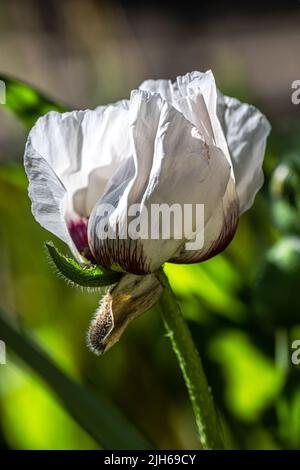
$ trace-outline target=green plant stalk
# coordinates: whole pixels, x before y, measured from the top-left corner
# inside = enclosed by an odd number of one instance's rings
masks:
[[[224,449],[223,445],[219,420],[214,405],[212,396],[210,392],[205,374],[203,370],[201,359],[193,341],[190,331],[183,317],[179,306],[170,285],[167,277],[161,267],[158,273],[158,279],[165,288],[158,305],[166,330],[172,344],[173,349],[176,355],[186,384],[193,409],[200,441],[202,448],[206,450],[213,449]]]

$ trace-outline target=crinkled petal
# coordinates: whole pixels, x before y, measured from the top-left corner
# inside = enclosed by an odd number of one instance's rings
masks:
[[[204,73],[195,71],[179,77],[173,83],[169,80],[148,80],[142,83],[141,89],[159,93],[187,118],[191,122],[196,126],[202,138],[210,145],[215,145],[221,149],[232,167],[232,163],[227,144],[221,124],[217,115],[217,109],[218,93],[214,77],[211,71]],[[203,237],[204,244],[201,250],[186,250],[184,246],[171,261],[178,263],[189,263],[202,261],[211,257],[223,250],[229,244],[233,237],[238,223],[239,205],[235,188],[235,176],[232,168],[231,173],[224,196],[215,207],[214,213],[206,223]]]
[[[224,197],[219,202],[210,218],[204,228],[204,233],[203,237],[204,241],[203,247],[199,250],[188,250],[183,247],[182,249],[170,262],[178,264],[182,264],[197,263],[208,259],[223,251],[229,244],[233,238],[237,228],[239,217],[239,205],[237,195],[235,189],[235,184],[232,178],[230,178]]]
[[[95,203],[104,191],[107,183],[120,165],[130,156],[130,148],[128,130],[128,107],[125,100],[114,105],[100,107],[93,111],[89,110],[64,113],[51,112],[40,118],[30,132],[24,158],[26,167],[30,168],[35,157],[34,171],[27,171],[31,187],[36,187],[36,180],[46,181],[50,172],[52,177],[51,182],[56,181],[51,190],[56,204],[51,206],[51,219],[44,214],[49,212],[48,207],[49,203],[46,197],[40,200],[36,199],[37,190],[31,190],[30,195],[33,205],[35,218],[47,229],[57,235],[65,241],[69,239],[69,244],[74,250],[73,243],[66,234],[68,229],[63,227],[64,219],[67,226],[72,226],[72,237],[78,239],[77,234],[73,232],[78,220],[81,231]],[[55,225],[54,219],[60,221],[59,227]],[[34,174],[35,182],[30,181]],[[41,174],[37,175],[39,170]]]
[[[240,213],[242,213],[251,207],[256,194],[263,184],[263,175],[262,166],[265,150],[266,140],[271,128],[266,118],[253,106],[242,103],[236,99],[224,96],[217,90],[212,72],[209,71],[205,73],[197,72],[189,73],[182,77],[178,77],[174,83],[169,80],[148,80],[142,83],[141,89],[159,93],[185,115],[198,129],[203,138],[209,143],[213,135],[215,144],[221,148],[226,156],[232,163],[232,178],[236,180],[236,189],[239,201]]]
[[[169,207],[178,203],[182,209],[184,204],[204,204],[205,224],[211,217],[215,208],[224,196],[230,174],[230,167],[222,151],[218,147],[208,145],[201,139],[194,126],[179,112],[159,95],[139,90],[132,93],[130,105],[130,123],[135,172],[129,179],[126,188],[120,185],[119,202],[109,218],[111,225],[117,224],[119,233],[124,225],[128,225],[127,208],[134,203],[139,203],[142,211],[145,206],[149,215],[153,204],[165,204]],[[104,239],[97,230],[100,218],[98,209],[104,201],[100,198],[89,219],[89,238],[92,251],[98,263],[111,268],[115,263],[125,271],[140,274],[155,271],[161,264],[174,256],[185,242],[185,238],[155,239],[150,237],[142,239]],[[108,193],[105,201],[109,201]]]
[[[257,109],[254,106],[243,103],[236,99],[225,96],[223,97],[219,92],[218,107],[218,113],[227,141],[232,161],[236,182],[237,193],[239,198],[240,214],[249,209],[253,203],[256,194],[261,187],[264,181],[262,168],[266,144],[266,140],[270,132],[271,127],[265,116]]]
[[[118,341],[129,323],[134,319],[155,305],[163,291],[163,288],[157,279],[154,275],[137,276],[129,274],[126,274],[115,287],[114,287],[103,297],[101,301],[88,333],[88,344],[91,350],[97,354],[102,354]]]
[[[159,94],[162,98],[170,103],[174,106],[175,104],[176,97],[180,98],[181,96],[176,88],[176,83],[172,83],[172,81],[167,79],[162,79],[154,80],[150,79],[144,81],[139,87],[139,89],[152,93]]]
[[[125,100],[115,105],[98,107],[96,110],[76,111],[64,113],[51,112],[39,119],[31,131],[30,136],[32,145],[35,149],[49,164],[66,188],[70,205],[69,210],[79,213],[79,215],[87,217],[97,200],[103,192],[107,183],[122,161],[129,157],[128,120],[128,111]]]
[[[45,159],[41,157],[37,151],[32,146],[30,137],[26,146],[25,168],[29,181],[29,195],[32,202],[32,212],[35,218],[40,224],[43,227],[50,231],[67,244],[68,244],[77,259],[82,259],[71,238],[65,222],[64,214],[65,210],[64,207],[67,200],[67,193],[64,186]]]
[[[178,110],[197,128],[201,136],[207,144],[219,147],[223,152],[229,163],[231,163],[227,145],[221,125],[217,116],[217,90],[215,80],[212,72],[208,71],[204,73],[196,71],[178,77],[174,83],[169,80],[148,80],[142,83],[140,87],[143,90],[160,93],[162,97],[168,101]]]

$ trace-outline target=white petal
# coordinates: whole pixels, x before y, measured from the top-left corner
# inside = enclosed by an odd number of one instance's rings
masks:
[[[178,110],[183,113],[186,119],[195,125],[201,136],[207,144],[219,147],[223,152],[230,164],[231,162],[225,137],[221,125],[217,116],[217,90],[215,80],[211,71],[204,73],[195,71],[178,77],[174,83],[168,80],[150,80],[143,82],[140,88],[148,91],[160,93],[162,97],[168,101]]]
[[[32,203],[32,212],[35,218],[40,224],[43,227],[50,231],[67,244],[69,245],[76,258],[80,260],[81,258],[71,238],[66,225],[64,215],[65,209],[64,207],[67,201],[67,193],[65,187],[56,175],[46,160],[40,156],[36,150],[32,146],[30,137],[26,145],[25,156],[25,168],[29,181],[29,193]]]
[[[33,163],[34,157],[34,171],[27,171],[31,187],[37,187],[37,180],[46,181],[51,172],[51,190],[56,204],[51,204],[51,218],[44,215],[49,212],[49,204],[45,192],[43,198],[39,200],[35,197],[40,192],[36,189],[30,191],[36,219],[47,229],[69,243],[73,250],[73,244],[69,239],[64,222],[72,222],[80,217],[87,218],[100,195],[104,192],[107,183],[120,164],[129,157],[128,114],[128,105],[125,101],[105,107],[100,107],[93,111],[76,111],[65,113],[50,112],[38,120],[30,133],[25,153],[25,166],[30,167]],[[59,220],[60,224],[56,227],[56,223],[52,220]]]
[[[154,93],[161,94],[159,95],[174,106],[174,104],[176,97],[176,93],[175,84],[170,80],[165,79],[155,80],[150,79],[143,82],[139,87],[140,90],[143,90],[152,93]],[[179,95],[180,99],[181,95]]]
[[[239,205],[234,182],[230,177],[224,197],[218,203],[211,217],[206,224],[204,228],[204,244],[201,250],[186,250],[184,246],[179,253],[175,257],[170,260],[170,262],[178,264],[197,263],[204,261],[216,255],[224,250],[232,240],[237,228],[239,217]]]
[[[263,184],[263,174],[262,167],[266,144],[266,140],[271,128],[270,124],[262,113],[253,106],[242,103],[236,99],[227,97],[219,94],[218,105],[218,114],[224,130],[228,145],[232,161],[236,182],[237,191],[241,213],[249,209],[253,203],[256,194]]]
[[[173,84],[170,80],[149,80],[142,83],[141,88],[146,90],[158,92],[184,114],[187,119],[194,123],[205,140],[209,143],[212,136],[215,144],[222,149],[228,160],[232,162],[232,172],[231,177],[236,180],[240,209],[240,214],[250,208],[253,203],[255,195],[263,184],[263,176],[262,167],[267,137],[270,131],[270,125],[267,120],[255,107],[241,103],[234,98],[224,97],[216,88],[213,75],[210,71],[205,73],[193,72],[177,78]]]
[[[181,204],[205,204],[205,221],[210,219],[217,205],[224,195],[229,179],[230,167],[222,151],[216,147],[208,145],[200,139],[193,125],[180,113],[160,96],[141,91],[135,91],[132,95],[130,105],[132,144],[135,168],[135,174],[128,179],[127,187],[120,190],[121,199],[115,210],[111,215],[110,220],[117,221],[121,230],[127,215],[127,207],[134,203],[141,203],[141,208],[146,207],[150,213],[151,204]],[[181,239],[161,240],[148,239],[140,240],[102,240],[96,234],[96,228],[99,221],[98,206],[104,202],[100,199],[89,220],[89,237],[94,255],[100,264],[110,266],[116,263],[128,272],[142,273],[155,271],[162,263],[173,257],[185,240]]]
[[[62,182],[67,190],[69,202],[68,211],[77,213],[76,198],[81,216],[88,216],[95,202],[103,192],[108,181],[122,160],[129,157],[129,144],[127,128],[128,122],[128,111],[125,100],[114,105],[100,107],[93,111],[89,110],[64,113],[51,112],[39,119],[30,134],[32,145],[39,154],[45,159]],[[73,195],[76,201],[74,206]]]

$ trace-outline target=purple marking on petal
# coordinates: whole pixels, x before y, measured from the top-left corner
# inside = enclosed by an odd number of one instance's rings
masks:
[[[94,260],[89,247],[88,241],[87,230],[87,226],[88,220],[84,218],[73,220],[69,220],[67,224],[70,235],[76,247],[82,256],[83,256],[87,259],[93,262]]]

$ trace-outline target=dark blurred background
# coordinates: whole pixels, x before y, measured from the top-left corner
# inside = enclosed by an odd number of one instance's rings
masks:
[[[261,104],[270,118],[277,117],[283,119],[298,112],[290,101],[291,82],[297,78],[300,64],[299,45],[300,31],[299,27],[300,15],[299,1],[203,2],[107,2],[92,0],[46,0],[7,1],[1,0],[0,35],[1,71],[26,80],[43,90],[77,108],[91,107],[126,96],[146,78],[172,78],[195,69],[213,69],[219,87],[226,92],[241,95],[246,91]],[[0,131],[2,149],[14,150],[16,158],[22,150],[24,136],[11,121],[2,122]],[[11,134],[15,137],[12,149]]]
[[[223,421],[227,448],[300,448],[300,371],[290,360],[292,339],[300,338],[299,304],[297,293],[300,277],[299,233],[300,153],[300,107],[291,103],[292,82],[300,78],[300,1],[202,2],[159,2],[75,0],[48,1],[36,0],[0,0],[0,72],[28,83],[56,101],[74,109],[91,108],[129,96],[131,90],[148,78],[172,78],[193,70],[213,70],[218,87],[225,93],[256,105],[266,114],[273,127],[265,163],[266,182],[252,210],[243,216],[234,242],[221,256],[197,266],[168,266],[168,273],[201,354]],[[85,332],[99,299],[99,293],[85,293],[70,287],[57,278],[46,260],[43,244],[51,236],[35,223],[31,214],[22,167],[23,152],[28,131],[5,105],[0,105],[0,305],[39,343],[64,371],[95,393],[103,392],[123,410],[124,414],[160,448],[197,448],[197,438],[191,409],[180,373],[157,311],[153,310],[134,322],[118,345],[101,358],[94,357],[85,347]],[[38,376],[8,348],[8,364],[0,366],[0,439],[4,448],[31,449],[61,449],[98,448],[99,444],[70,417],[59,400]],[[289,179],[282,178],[282,170],[274,171],[280,165],[288,170]]]

